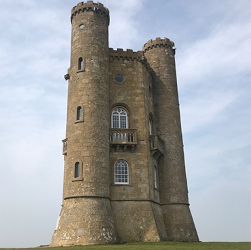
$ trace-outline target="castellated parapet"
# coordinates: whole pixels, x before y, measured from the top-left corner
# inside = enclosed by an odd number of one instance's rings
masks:
[[[102,3],[96,2],[98,3],[93,3],[93,1],[87,1],[86,3],[82,2],[78,3],[77,5],[72,8],[71,15],[71,23],[74,16],[75,16],[81,12],[86,12],[90,11],[101,14],[105,16],[107,20],[107,24],[109,25],[110,18],[109,17],[109,11]]]
[[[109,54],[110,58],[121,60],[132,60],[141,61],[144,55],[143,51],[139,51],[135,52],[133,50],[129,49],[128,48],[125,52],[123,49],[119,49],[115,50],[111,48],[109,50]]]
[[[152,39],[148,41],[148,42],[144,44],[143,49],[144,52],[148,51],[150,49],[160,47],[164,47],[168,48],[168,47],[172,49],[174,48],[174,42],[167,38],[162,39],[159,37],[158,37],[154,40],[152,40]]]
[[[142,51],[138,51],[109,48],[108,43],[109,10],[100,3],[87,2],[82,2],[73,7],[71,14],[72,30],[70,67],[65,77],[68,81],[68,96],[66,137],[63,141],[64,169],[64,179],[63,202],[57,225],[52,238],[50,246],[105,244],[124,242],[173,240],[178,241],[198,241],[198,237],[189,208],[187,184],[184,160],[175,64],[175,52],[174,43],[167,38],[150,40],[144,45]]]

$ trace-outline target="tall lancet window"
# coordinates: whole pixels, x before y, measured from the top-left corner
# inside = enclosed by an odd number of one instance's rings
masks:
[[[78,162],[76,162],[75,165],[74,178],[79,178],[80,176],[80,163]]]
[[[112,111],[111,122],[112,129],[113,128],[128,128],[128,115],[126,111],[127,110],[125,110],[121,108],[116,108],[116,109]]]
[[[78,70],[83,70],[84,68],[84,64],[83,59],[81,56],[78,60]]]
[[[149,134],[152,135],[153,133],[153,124],[151,116],[149,119]]]
[[[81,115],[82,111],[82,109],[79,105],[77,108],[77,120],[81,120],[81,119],[82,113]]]

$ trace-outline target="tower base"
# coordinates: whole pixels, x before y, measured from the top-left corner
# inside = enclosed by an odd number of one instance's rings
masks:
[[[164,241],[168,240],[167,234],[160,205],[154,203],[149,201],[111,201],[114,217],[118,234],[119,242],[151,242]]]
[[[100,198],[72,198],[64,200],[63,205],[56,230],[55,230],[51,241],[50,246],[60,246],[81,245],[104,244],[111,244],[117,242],[117,238],[115,226],[110,203],[110,199]]]
[[[195,242],[199,241],[199,240],[190,209],[188,204],[170,204],[168,205],[162,205],[162,207],[163,215],[166,227],[169,240],[174,241],[178,241]]]

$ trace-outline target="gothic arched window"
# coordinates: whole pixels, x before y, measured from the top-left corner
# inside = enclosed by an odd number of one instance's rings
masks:
[[[114,183],[117,184],[129,184],[129,168],[128,163],[124,160],[119,160],[115,162],[114,167]]]
[[[117,108],[112,111],[111,122],[112,129],[113,128],[128,128],[128,115],[126,110],[122,108]]]

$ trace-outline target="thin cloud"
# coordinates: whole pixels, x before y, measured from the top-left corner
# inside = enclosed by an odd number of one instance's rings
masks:
[[[111,1],[110,6],[109,4],[111,18],[110,31],[110,47],[115,48],[113,49],[120,48],[127,48],[131,49],[133,46],[133,42],[138,34],[138,29],[139,21],[136,16],[142,11],[143,4],[147,0],[137,0],[139,1],[131,0],[127,1]]]
[[[226,77],[230,77],[233,75],[242,73],[249,70],[251,61],[250,56],[251,53],[249,43],[251,36],[251,32],[249,31],[250,23],[239,23],[237,24],[231,24],[222,27],[218,26],[212,36],[202,40],[198,40],[195,44],[187,49],[179,58],[179,77],[181,84],[190,84],[197,83],[207,77],[212,78],[212,76],[216,79],[218,74],[223,75]]]
[[[185,105],[182,105],[182,114],[183,112],[182,120],[185,125],[184,132],[187,133],[196,130],[202,126],[218,119],[218,118],[224,110],[239,97],[231,93],[219,93],[215,94],[215,93],[207,94],[207,98],[204,99],[197,96],[197,98],[186,101]]]

